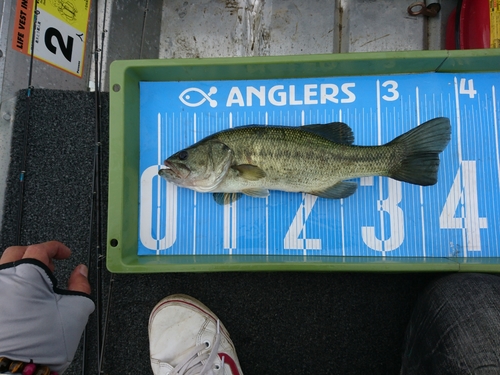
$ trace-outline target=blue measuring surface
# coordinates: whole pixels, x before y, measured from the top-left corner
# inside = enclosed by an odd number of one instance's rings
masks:
[[[140,195],[138,255],[255,254],[308,256],[467,257],[499,257],[500,198],[499,101],[500,73],[454,74],[446,72],[404,75],[234,81],[160,82],[140,82]],[[368,177],[357,179],[359,186],[355,194],[346,199],[330,200],[306,194],[274,191],[265,199],[244,196],[234,204],[223,206],[216,204],[210,193],[199,193],[170,184],[156,174],[168,156],[218,131],[247,124],[296,126],[343,121],[353,129],[356,145],[380,145],[430,119],[442,116],[450,118],[452,126],[452,140],[442,154],[437,185],[421,187],[383,177]]]

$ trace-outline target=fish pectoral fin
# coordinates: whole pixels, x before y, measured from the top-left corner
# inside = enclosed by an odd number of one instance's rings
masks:
[[[334,185],[323,190],[309,192],[310,194],[325,198],[332,199],[339,199],[346,198],[352,195],[356,191],[357,187],[357,182],[350,182],[342,181]]]
[[[265,189],[254,188],[252,189],[248,189],[242,190],[242,194],[243,193],[249,196],[260,198],[265,198],[269,196],[269,190]]]
[[[237,200],[241,198],[242,194],[240,193],[213,193],[213,198],[215,202],[221,205],[225,205],[236,202]]]
[[[306,125],[301,127],[301,129],[306,131],[320,136],[336,143],[351,145],[354,141],[354,136],[351,128],[347,124],[340,122],[331,122],[333,123]]]
[[[242,164],[238,165],[232,166],[230,167],[238,172],[240,177],[241,177],[247,180],[254,181],[264,178],[266,174],[262,169],[254,165],[248,164]]]

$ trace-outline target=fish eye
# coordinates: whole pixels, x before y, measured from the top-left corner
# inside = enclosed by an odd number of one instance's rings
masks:
[[[188,152],[184,150],[182,151],[180,151],[178,155],[179,160],[183,160],[187,159],[188,155]]]

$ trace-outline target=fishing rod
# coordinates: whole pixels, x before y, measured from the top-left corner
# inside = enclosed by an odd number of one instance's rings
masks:
[[[23,216],[24,201],[25,181],[26,167],[27,161],[28,139],[31,117],[31,100],[33,89],[32,83],[33,73],[34,49],[35,43],[31,43],[30,52],[30,59],[27,94],[27,120],[24,125],[23,144],[23,154],[21,164],[21,168],[19,176],[20,189],[19,194],[18,213],[17,222],[16,239],[15,243],[21,246],[21,231]],[[33,21],[35,26],[37,21],[37,17],[39,13],[38,8],[38,1],[34,1],[34,16]],[[33,27],[32,34],[32,40],[35,40],[36,27]]]
[[[102,160],[102,137],[101,114],[101,104],[100,100],[101,90],[101,80],[103,68],[103,62],[102,53],[99,61],[99,52],[103,53],[105,37],[107,30],[105,29],[106,19],[107,0],[105,0],[102,24],[101,41],[101,48],[98,48],[98,0],[94,0],[94,42],[95,46],[94,57],[95,104],[95,142],[92,191],[92,202],[90,219],[91,223],[89,237],[89,241],[88,264],[91,264],[92,244],[95,236],[95,253],[96,271],[95,278],[97,325],[97,342],[98,346],[97,359],[98,374],[102,373],[102,368],[107,330],[109,321],[111,300],[114,281],[114,274],[111,274],[109,284],[107,303],[103,321],[102,294],[103,272],[103,263],[105,257],[102,240],[102,228],[101,221],[102,215],[101,208]],[[142,58],[144,40],[147,16],[149,11],[149,0],[146,0],[146,4],[144,9],[139,58]],[[84,335],[84,352],[82,362],[82,374],[86,375],[86,365],[88,354],[87,349],[88,325]]]
[[[105,257],[103,250],[101,217],[102,219],[101,201],[102,167],[101,116],[100,87],[99,74],[102,69],[102,61],[99,67],[99,55],[97,25],[98,21],[98,0],[94,0],[95,12],[95,47],[94,56],[96,89],[95,90],[95,136],[92,193],[92,199],[90,217],[89,248],[87,264],[91,264],[92,247],[95,242],[96,271],[95,279],[97,325],[97,340],[98,345],[97,360],[98,373],[101,372],[104,349],[104,339],[107,326],[111,296],[112,278],[110,284],[104,334],[102,324],[102,263]],[[27,94],[27,120],[24,125],[23,144],[23,152],[19,176],[19,197],[16,236],[16,244],[21,244],[26,172],[28,152],[28,139],[31,117],[31,100],[34,89],[33,84],[33,68],[35,43],[31,43]],[[87,374],[88,346],[88,325],[84,331],[83,343],[82,374]],[[36,25],[39,12],[38,7],[38,0],[34,1],[33,25]],[[33,27],[31,40],[35,40],[36,27]],[[102,40],[104,41],[104,34]]]
[[[149,10],[149,0],[146,0],[146,4],[144,9],[143,18],[143,23],[141,33],[141,40],[139,54],[139,59],[142,59],[143,47],[145,35],[146,23],[147,17]]]
[[[101,223],[102,215],[101,205],[102,199],[101,193],[102,175],[102,138],[100,88],[100,75],[102,68],[102,64],[99,60],[99,52],[103,51],[99,47],[98,24],[99,21],[98,0],[94,0],[94,80],[95,84],[94,95],[95,122],[94,137],[94,155],[92,185],[92,199],[90,216],[89,247],[87,259],[89,267],[92,261],[92,253],[95,257],[95,274],[96,316],[97,368],[97,373],[101,374],[104,346],[104,336],[102,324],[102,263],[105,256],[103,252],[102,231],[102,227]],[[87,324],[84,334],[82,364],[82,375],[87,374],[88,349],[89,326]],[[107,311],[109,313],[109,305]]]

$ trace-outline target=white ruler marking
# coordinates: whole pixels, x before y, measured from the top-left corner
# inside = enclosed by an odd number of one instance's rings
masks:
[[[269,253],[269,195],[266,199],[265,218],[266,216],[266,237],[265,241],[266,251],[266,255],[270,254]],[[267,110],[265,113],[265,122],[264,122],[266,126],[269,125],[269,118]],[[260,111],[259,113],[259,120],[260,118]]]
[[[344,198],[340,199],[341,225],[341,238],[342,256],[345,256],[345,230],[344,211]],[[343,121],[342,111],[340,108],[339,113],[339,122]]]
[[[229,204],[224,205],[224,218],[223,223],[224,227],[223,230],[224,236],[223,243],[224,248],[229,250],[229,254],[232,254],[232,250],[236,248],[236,227],[237,203],[238,202],[234,201]],[[233,115],[231,111],[229,114],[229,128],[233,128]]]
[[[157,191],[156,214],[157,219],[156,222],[156,229],[157,233],[156,237],[157,247],[156,254],[159,255],[161,247],[161,180],[159,176],[157,176]],[[161,115],[162,114],[158,113],[157,118],[157,132],[158,142],[157,146],[158,156],[157,163],[160,168],[162,163],[161,156]]]
[[[420,199],[421,222],[422,232],[422,246],[423,256],[426,257],[425,234],[425,227],[424,210],[423,187],[421,186],[419,187]],[[419,87],[417,86],[415,90],[416,98],[416,106],[417,122],[417,126],[421,124],[420,108]]]
[[[382,253],[382,257],[385,257],[386,253],[385,248],[385,231],[384,212],[381,207],[383,200],[383,177],[379,176],[379,198],[378,207],[381,227],[380,228],[381,233]],[[381,113],[381,103],[380,86],[380,82],[378,79],[376,83],[377,115],[377,119],[378,145],[382,145]]]
[[[193,200],[193,255],[196,254],[196,253],[197,240],[196,242],[197,235],[197,192],[193,191],[194,195]],[[198,142],[197,141],[197,115],[195,112],[193,115],[193,127],[194,143]]]
[[[500,155],[499,144],[498,135],[499,137],[498,130],[498,120],[497,116],[496,97],[496,90],[495,86],[492,86],[492,96],[493,114],[493,118],[495,134],[496,155],[497,167],[498,176],[499,182],[499,186],[500,184]]]
[[[462,165],[463,159],[462,155],[461,134],[461,116],[460,112],[459,91],[458,82],[457,77],[454,77],[455,97],[455,111],[457,127],[457,141],[458,153],[459,167],[462,171]],[[466,229],[464,223],[462,223],[462,241],[465,252],[464,250],[463,255],[465,259],[467,256],[467,242]],[[462,193],[460,198],[462,205],[461,212],[462,222],[465,214],[464,210],[464,198]],[[461,186],[464,186],[463,175],[461,171]]]

